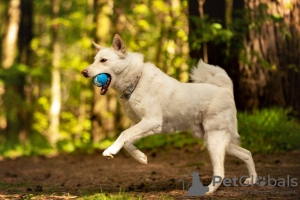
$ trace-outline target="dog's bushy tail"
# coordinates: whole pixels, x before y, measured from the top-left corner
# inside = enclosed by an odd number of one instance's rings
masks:
[[[192,69],[190,76],[193,82],[198,83],[207,83],[211,84],[228,89],[233,93],[233,84],[230,78],[224,69],[221,68],[217,66],[210,65],[206,63],[205,63],[201,60],[200,59],[197,65],[197,66]]]

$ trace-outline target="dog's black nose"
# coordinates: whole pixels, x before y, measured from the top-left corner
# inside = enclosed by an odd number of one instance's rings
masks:
[[[81,72],[86,78],[88,76],[88,72],[87,69],[85,69]]]

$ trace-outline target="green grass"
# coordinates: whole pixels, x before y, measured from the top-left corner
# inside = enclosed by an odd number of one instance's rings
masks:
[[[46,140],[41,134],[33,132],[29,138],[25,143],[20,143],[18,138],[12,138],[8,139],[4,138],[0,138],[0,158],[1,156],[9,158],[21,156],[25,156],[42,155],[47,154],[54,153],[58,150],[52,148]]]
[[[291,150],[300,148],[300,125],[299,120],[289,115],[292,111],[290,109],[272,108],[257,110],[252,112],[251,114],[247,112],[238,112],[237,116],[238,120],[238,128],[241,139],[242,146],[248,149],[253,153],[261,153],[265,154],[274,153],[280,153]],[[151,149],[157,147],[171,146],[176,147],[181,147],[193,144],[203,145],[203,142],[195,139],[188,133],[180,133],[182,134],[160,135],[156,135],[141,139],[137,143],[137,147],[143,149]]]
[[[243,146],[251,150],[251,152],[258,153],[279,153],[291,150],[300,148],[300,124],[298,120],[288,114],[292,111],[289,109],[285,110],[278,108],[273,108],[271,109],[264,109],[257,111],[255,111],[251,114],[245,112],[241,112],[237,114],[238,119],[239,131],[241,138],[242,146]]]
[[[0,196],[6,199],[35,199],[45,200],[46,199],[69,199],[92,200],[140,200],[145,198],[148,194],[141,193],[137,194],[134,192],[127,192],[121,188],[119,192],[112,192],[104,191],[100,188],[99,190],[95,191],[90,191],[72,192],[71,193],[65,192],[64,193],[60,192],[54,192],[58,191],[57,186],[50,186],[45,185],[42,192],[36,192],[33,190],[29,192],[27,189],[28,187],[33,188],[35,187],[27,183],[11,184],[0,182],[0,194],[3,192],[10,194]],[[168,195],[158,195],[156,199],[174,199]]]
[[[138,200],[142,199],[143,195],[137,196],[136,197],[134,193],[127,193],[123,191],[121,191],[117,194],[111,194],[104,192],[100,192],[102,193],[97,194],[82,196],[78,199],[87,200],[96,200],[100,199],[103,200],[132,200],[130,199]]]
[[[296,118],[289,116],[290,109],[285,110],[280,108],[269,108],[253,111],[251,114],[247,112],[238,112],[237,116],[239,132],[241,139],[242,146],[254,153],[278,153],[300,148],[300,123]],[[4,140],[0,141],[0,157],[13,157],[39,155],[61,152],[76,152],[81,151],[91,153],[96,149],[104,149],[110,146],[115,139],[114,138],[104,140],[97,144],[83,143],[79,141],[75,142],[65,140],[58,142],[56,149],[52,148],[41,134],[37,133],[34,133],[25,144],[20,144],[17,139],[13,140]],[[165,134],[149,136],[140,140],[136,143],[136,146],[141,149],[156,149],[160,147],[169,148],[179,148],[192,146],[196,144],[203,147],[203,141],[194,139],[189,132],[184,132],[186,133]]]
[[[196,166],[204,166],[207,164],[204,162],[194,162],[192,163],[186,164],[185,167]]]
[[[185,132],[181,133],[177,132],[173,134],[162,134],[149,136],[145,138],[143,138],[136,142],[136,146],[141,149],[153,149],[161,147],[172,147],[172,148],[176,147],[181,148],[185,146],[190,145],[197,144],[201,146],[203,145],[203,141],[195,139],[189,132]]]
[[[292,112],[290,109],[285,110],[280,108],[268,108],[270,109],[265,109],[253,111],[253,113],[243,112],[238,112],[237,116],[238,120],[238,128],[241,139],[242,146],[248,149],[253,153],[262,153],[266,154],[271,153],[280,153],[291,150],[300,148],[300,122],[296,119],[288,114]],[[193,144],[204,145],[201,141],[195,139],[188,133],[182,133],[184,134],[158,135],[151,136],[142,139],[137,142],[137,146],[142,149],[142,148],[149,149],[157,147],[169,146],[180,147]]]
[[[0,181],[0,191],[5,188],[9,188],[22,187],[32,187],[32,185],[28,183],[20,183],[12,184],[4,183]]]

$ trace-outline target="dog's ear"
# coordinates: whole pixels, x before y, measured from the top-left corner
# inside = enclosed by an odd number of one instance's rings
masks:
[[[94,42],[92,42],[95,48],[100,51],[102,49],[103,49],[105,48],[99,45],[93,41]]]
[[[117,34],[115,34],[112,45],[112,47],[115,51],[120,52],[123,54],[126,54],[126,47],[121,37]]]

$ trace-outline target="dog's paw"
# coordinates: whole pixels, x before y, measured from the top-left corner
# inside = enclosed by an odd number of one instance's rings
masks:
[[[212,182],[208,187],[209,188],[208,192],[205,193],[205,195],[213,195],[215,191],[216,191],[219,186],[213,186]]]
[[[257,178],[255,175],[252,180],[252,177],[247,178],[244,182],[244,185],[253,185],[257,182]]]
[[[125,147],[124,145],[125,148],[132,157],[138,161],[143,164],[147,164],[147,156],[133,145],[130,143],[125,143]]]
[[[205,193],[205,196],[210,196],[214,195],[214,191],[209,192],[211,191],[209,191]]]
[[[107,159],[113,158],[113,154],[114,156],[117,152],[111,147],[110,147],[104,151],[102,155],[105,157],[109,158]]]
[[[113,158],[113,154],[110,152],[106,150],[102,153],[103,156],[109,158],[107,159]]]
[[[140,152],[134,156],[135,159],[139,161],[139,162],[143,164],[147,164],[147,157],[144,153]]]

